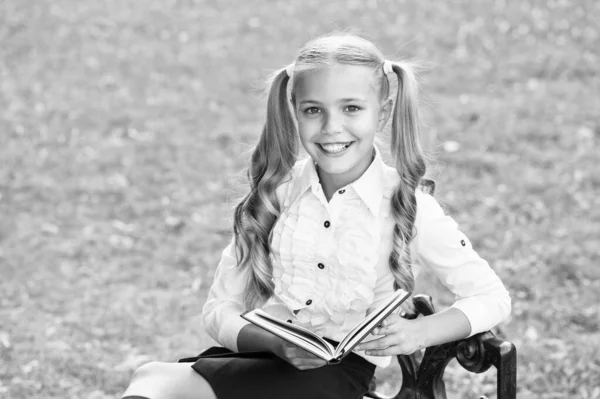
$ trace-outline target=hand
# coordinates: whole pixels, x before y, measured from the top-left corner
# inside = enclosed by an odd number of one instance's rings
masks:
[[[359,351],[366,350],[366,355],[377,356],[402,355],[411,354],[426,347],[425,343],[426,339],[425,335],[419,328],[419,319],[409,320],[403,318],[396,314],[392,314],[385,319],[379,326],[373,330],[373,335],[381,335],[381,337],[368,342],[363,342],[354,348]]]
[[[279,357],[299,370],[307,370],[321,367],[326,365],[327,362],[308,352],[282,339],[279,339],[273,350],[273,352]]]

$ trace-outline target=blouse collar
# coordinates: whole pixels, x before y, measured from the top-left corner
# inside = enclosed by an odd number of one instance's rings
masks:
[[[363,202],[374,216],[378,216],[383,199],[385,186],[385,166],[378,148],[374,146],[375,152],[375,156],[371,164],[362,176],[347,186],[353,188]],[[310,188],[314,191],[322,190],[320,183],[315,164],[309,156],[301,167],[299,176],[291,182],[290,200],[292,204],[305,192]]]

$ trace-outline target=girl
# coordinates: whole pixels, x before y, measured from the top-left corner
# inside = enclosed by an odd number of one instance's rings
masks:
[[[485,260],[481,259],[450,217],[446,216],[434,198],[428,194],[424,179],[425,163],[419,140],[416,80],[408,64],[387,61],[372,43],[353,35],[324,36],[306,44],[293,64],[274,73],[270,85],[265,126],[253,153],[248,174],[252,189],[235,209],[233,241],[224,250],[203,312],[207,333],[225,348],[214,348],[197,357],[182,360],[177,364],[151,363],[137,369],[124,398],[262,398],[361,398],[367,391],[376,365],[387,366],[392,355],[409,354],[424,347],[457,340],[492,328],[510,314],[510,298],[504,286]],[[362,344],[339,364],[326,366],[322,360],[241,319],[244,310],[260,307],[275,316],[307,328],[332,341],[339,341],[348,331],[398,287],[411,292],[420,267],[429,267],[458,298],[452,307],[434,315],[411,320],[393,314],[374,333],[375,339]],[[382,131],[391,115],[392,168],[384,164],[374,143],[375,133]],[[389,95],[391,75],[399,81],[395,103]],[[297,162],[298,140],[310,157]],[[402,311],[412,312],[409,304]]]

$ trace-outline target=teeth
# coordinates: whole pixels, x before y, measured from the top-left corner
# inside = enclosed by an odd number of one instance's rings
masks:
[[[344,150],[349,147],[350,143],[337,143],[325,144],[321,143],[320,145],[326,152],[333,153],[338,153]]]

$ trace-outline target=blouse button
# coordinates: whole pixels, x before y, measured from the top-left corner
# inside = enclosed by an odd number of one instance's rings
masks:
[[[460,242],[462,246],[466,246],[466,243],[464,239],[460,241]]]
[[[325,265],[322,263],[318,263],[318,268],[320,269],[324,269]]]
[[[312,300],[310,299],[306,301],[306,305],[311,305],[312,304]]]
[[[331,227],[330,226],[330,222],[329,221],[325,221],[324,223],[324,227],[327,228]]]
[[[344,194],[346,190],[344,189],[340,190],[337,192],[340,194]]]

